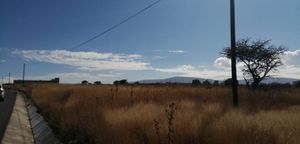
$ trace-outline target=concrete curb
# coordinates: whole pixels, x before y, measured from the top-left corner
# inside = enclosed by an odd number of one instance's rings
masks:
[[[61,144],[61,143],[57,138],[50,127],[49,127],[47,122],[45,120],[42,115],[37,112],[37,109],[32,100],[26,97],[25,94],[21,93],[18,93],[23,97],[25,102],[28,115],[30,123],[35,144]]]

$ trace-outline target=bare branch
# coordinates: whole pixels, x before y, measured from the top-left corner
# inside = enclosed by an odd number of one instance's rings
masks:
[[[247,75],[253,79],[252,86],[257,87],[262,80],[266,77],[268,77],[269,72],[273,70],[277,70],[275,69],[283,64],[281,61],[280,56],[285,52],[286,48],[282,46],[277,47],[273,45],[270,44],[271,40],[264,40],[250,41],[249,37],[247,39],[243,39],[239,40],[236,44],[236,49],[237,61],[244,63],[244,67],[242,70],[244,75]],[[231,54],[229,46],[220,53],[228,58],[231,58]]]

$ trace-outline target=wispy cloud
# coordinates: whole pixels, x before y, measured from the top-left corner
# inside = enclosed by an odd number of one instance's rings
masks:
[[[165,73],[172,73],[180,76],[193,77],[207,78],[214,79],[219,79],[221,80],[230,76],[230,71],[225,71],[214,69],[196,69],[194,66],[190,65],[179,65],[181,66],[170,68],[158,68],[154,70]]]
[[[136,54],[119,54],[109,53],[87,52],[82,52],[84,51],[77,52],[62,50],[16,50],[12,53],[20,55],[27,60],[31,60],[35,61],[51,63],[56,64],[61,64],[73,66],[83,70],[97,71],[106,70],[145,70],[150,69],[149,63],[144,62],[140,59],[142,59],[142,55]]]
[[[174,73],[186,73],[187,71],[191,71],[196,70],[194,69],[196,68],[191,65],[182,65],[177,67],[171,68],[158,68],[154,70],[161,72]]]
[[[124,72],[132,70],[137,71],[147,70],[166,74],[182,76],[195,77],[218,79],[222,80],[231,76],[231,63],[230,59],[224,57],[220,57],[216,58],[212,66],[198,67],[189,64],[181,65],[174,67],[167,67],[167,66],[159,68],[153,67],[151,63],[144,62],[145,58],[141,55],[137,54],[121,54],[109,53],[87,52],[79,51],[81,52],[75,52],[63,50],[14,50],[13,54],[14,53],[19,55],[27,60],[34,61],[44,62],[56,64],[62,64],[72,66],[80,70],[84,70],[86,73],[65,73],[53,74],[42,77],[47,78],[52,78],[56,76],[64,78],[67,83],[71,79],[70,81],[86,79],[89,80],[97,79],[97,77],[104,79],[116,79],[116,74],[110,74],[94,75],[92,71],[124,71]],[[284,66],[279,67],[279,73],[271,73],[271,75],[278,77],[283,77],[300,78],[300,49],[295,51],[287,51],[282,57],[283,63],[284,61]],[[243,75],[241,71],[243,64],[241,63],[237,63],[238,74],[238,78],[241,79]],[[36,77],[39,79],[40,77]]]
[[[186,53],[186,51],[182,50],[170,50],[167,52],[172,53]]]
[[[154,60],[160,60],[168,58],[165,56],[156,55],[152,57],[150,57]]]

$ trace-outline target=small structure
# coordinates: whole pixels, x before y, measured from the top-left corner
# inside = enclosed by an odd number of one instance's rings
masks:
[[[56,78],[49,80],[23,80],[25,81],[21,80],[14,80],[14,84],[20,84],[27,83],[25,84],[32,83],[54,83],[59,84],[59,81],[60,79],[56,77]]]

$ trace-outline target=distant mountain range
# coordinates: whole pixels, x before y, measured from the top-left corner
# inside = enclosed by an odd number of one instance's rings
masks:
[[[270,77],[272,78],[267,78],[261,82],[264,83],[268,84],[271,83],[279,83],[283,84],[288,83],[292,84],[294,81],[299,81],[299,79],[289,78],[284,78],[280,77],[276,78],[277,77]]]
[[[197,79],[202,82],[206,80],[210,81],[211,83],[215,81],[219,81],[219,83],[223,82],[223,80],[218,80],[208,79],[192,77],[185,77],[175,76],[177,77],[172,77],[164,79],[156,79],[142,80],[138,81],[139,83],[146,84],[163,83],[184,83],[182,84],[193,83],[191,82],[195,79]],[[295,80],[296,81],[300,79],[286,78],[267,78],[261,82],[266,84],[273,83],[282,83],[280,84],[288,83],[292,84]],[[239,80],[240,85],[241,84],[245,84],[245,81],[243,80]]]
[[[196,79],[200,80],[202,82],[206,80],[209,80],[211,82],[215,81],[211,79],[196,78],[194,77],[181,77],[177,76],[179,77],[174,77],[163,79],[156,79],[144,80],[140,80],[139,83],[149,84],[154,83],[192,83],[193,80]]]

